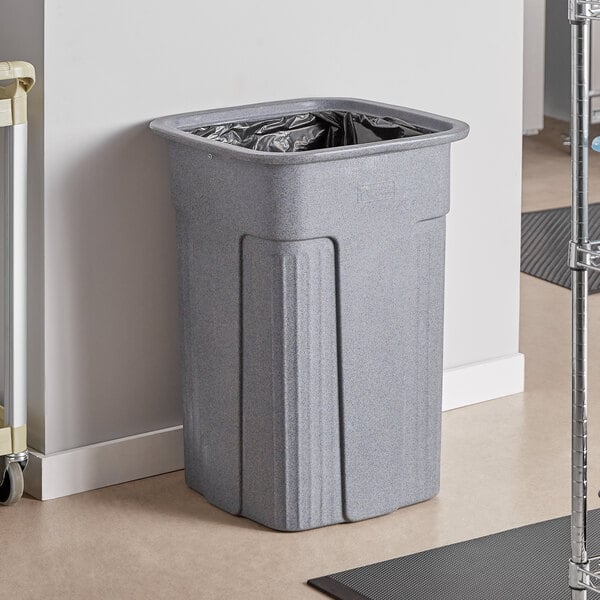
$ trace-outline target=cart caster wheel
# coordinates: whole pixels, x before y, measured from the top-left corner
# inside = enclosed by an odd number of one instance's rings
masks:
[[[5,506],[14,504],[22,497],[24,490],[24,478],[23,471],[19,463],[14,462],[9,464],[5,474],[4,479],[0,485],[0,505]]]

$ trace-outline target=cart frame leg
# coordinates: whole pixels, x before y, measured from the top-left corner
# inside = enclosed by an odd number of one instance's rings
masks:
[[[4,257],[5,275],[4,304],[5,327],[4,332],[4,400],[0,410],[0,487],[10,471],[14,481],[15,473],[19,475],[19,483],[22,484],[21,473],[10,467],[16,462],[24,470],[28,462],[27,435],[27,227],[27,95],[35,81],[35,70],[30,63],[15,61],[11,62],[0,62],[0,126],[4,131],[4,176],[5,180],[4,199]],[[3,502],[12,503],[23,489],[21,484],[5,497]]]
[[[5,322],[4,345],[5,350],[4,425],[11,428],[13,445],[10,462],[21,462],[22,454],[27,451],[26,436],[27,410],[27,122],[5,128],[5,177],[6,181],[5,200],[5,223],[4,242],[5,264]]]

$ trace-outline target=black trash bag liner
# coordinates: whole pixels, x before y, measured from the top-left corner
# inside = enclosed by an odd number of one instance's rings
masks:
[[[396,117],[382,117],[343,111],[323,111],[290,115],[258,121],[247,121],[200,127],[190,131],[194,135],[255,150],[269,152],[296,152],[337,147],[410,137],[433,133],[433,131],[407,122]]]

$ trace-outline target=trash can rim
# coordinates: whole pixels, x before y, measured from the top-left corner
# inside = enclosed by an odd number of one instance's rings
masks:
[[[398,152],[451,143],[465,138],[469,132],[469,126],[461,121],[414,109],[383,103],[353,98],[313,97],[260,103],[176,114],[151,120],[149,127],[154,133],[175,142],[202,150],[212,155],[267,164],[298,164],[347,159],[364,156]],[[294,152],[265,152],[204,138],[188,131],[197,127],[221,124],[236,121],[249,121],[313,111],[333,110],[359,112],[376,116],[398,117],[429,129],[434,129],[433,133],[411,137],[360,144]]]

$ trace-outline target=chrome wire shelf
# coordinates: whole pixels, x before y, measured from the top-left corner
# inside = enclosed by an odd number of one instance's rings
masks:
[[[600,240],[596,240],[581,244],[570,243],[569,248],[569,266],[573,269],[580,269],[582,268],[596,271],[600,271]]]
[[[589,559],[587,565],[577,565],[578,579],[578,585],[586,590],[598,593],[600,593],[600,555]]]
[[[569,0],[569,16],[570,20],[596,19],[600,19],[600,2],[589,0]]]

